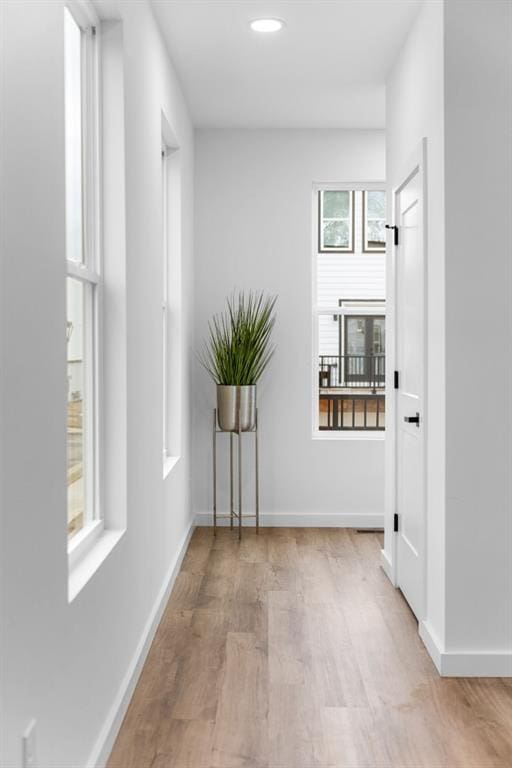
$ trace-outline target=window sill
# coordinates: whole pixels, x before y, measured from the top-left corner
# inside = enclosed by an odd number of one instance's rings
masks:
[[[68,553],[69,574],[68,585],[68,601],[71,603],[98,569],[122,537],[125,529],[117,530],[108,530],[104,529],[102,521],[97,521],[74,537],[70,545]]]
[[[77,533],[71,539],[68,544],[68,562],[70,570],[82,559],[85,554],[94,544],[101,535],[104,527],[102,520],[96,520],[86,525]]]
[[[321,431],[320,430],[312,432],[312,440],[317,441],[371,441],[384,442],[386,434],[385,430],[381,431],[362,431],[353,430],[344,432],[340,431]]]
[[[180,459],[180,456],[174,456],[168,455],[164,456],[163,465],[163,479],[165,480],[171,472],[173,468],[177,465]]]

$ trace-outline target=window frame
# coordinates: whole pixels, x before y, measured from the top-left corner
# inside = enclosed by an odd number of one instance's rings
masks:
[[[162,201],[162,410],[163,454],[164,472],[166,463],[170,456],[169,445],[169,332],[168,326],[170,313],[169,304],[169,226],[168,203],[169,196],[168,183],[168,148],[163,140],[161,152],[161,179]]]
[[[162,442],[163,480],[167,478],[172,469],[178,464],[181,454],[182,426],[182,373],[183,369],[182,348],[182,241],[181,220],[182,192],[181,155],[178,140],[165,115],[162,110],[161,165],[162,214],[162,302],[161,306],[162,318]]]
[[[84,447],[85,502],[84,523],[79,531],[67,539],[69,567],[73,567],[97,540],[103,530],[101,461],[103,432],[101,407],[102,401],[102,337],[103,303],[101,236],[101,209],[100,138],[101,134],[100,81],[101,70],[99,37],[98,33],[100,21],[91,3],[86,1],[68,0],[63,7],[71,16],[81,31],[81,60],[82,100],[81,109],[82,179],[82,262],[69,260],[66,254],[66,279],[72,278],[82,283],[84,290],[84,350],[85,364],[84,397],[85,402]]]
[[[319,347],[319,317],[323,315],[341,316],[355,312],[353,304],[357,305],[357,313],[361,315],[375,315],[375,302],[384,301],[383,315],[387,314],[386,310],[385,299],[364,300],[370,305],[366,308],[360,305],[361,299],[344,299],[342,305],[326,306],[319,305],[317,291],[317,265],[318,255],[325,253],[320,247],[319,229],[321,225],[321,218],[319,214],[319,191],[378,191],[387,189],[385,181],[376,182],[316,182],[312,184],[311,211],[312,230],[311,251],[311,334],[310,356],[311,374],[311,408],[310,419],[312,440],[337,441],[385,441],[386,430],[378,431],[367,430],[335,431],[331,432],[319,429],[319,415],[318,411],[319,395],[318,367]]]
[[[333,253],[337,254],[342,253],[354,254],[355,250],[355,190],[350,190],[336,186],[331,188],[326,188],[320,187],[318,190],[318,218],[317,222],[318,236],[318,253],[324,253],[322,254]],[[349,247],[331,246],[326,246],[323,242],[323,223],[326,219],[323,215],[323,193],[326,191],[347,191],[351,193],[349,197],[350,203],[350,209],[348,219],[342,219],[335,217],[328,217],[327,220],[338,221],[343,221],[347,220],[349,223]]]
[[[370,254],[374,253],[381,254],[386,252],[386,243],[381,247],[373,248],[367,246],[367,191],[381,191],[386,193],[386,189],[378,190],[366,190],[366,189],[362,191],[362,253],[366,254]],[[381,218],[385,223],[386,219],[385,216]]]

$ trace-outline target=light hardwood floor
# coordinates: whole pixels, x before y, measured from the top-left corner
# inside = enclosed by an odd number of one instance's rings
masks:
[[[229,529],[222,529],[214,540],[211,529],[196,529],[111,757],[108,768],[509,768],[512,764],[512,680],[472,679],[440,679],[418,636],[416,622],[401,594],[393,588],[379,568],[380,536],[341,529],[262,529],[259,538],[248,529],[241,544]]]

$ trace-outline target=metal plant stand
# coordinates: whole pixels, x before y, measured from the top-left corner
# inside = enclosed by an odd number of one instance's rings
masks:
[[[217,408],[213,413],[213,521],[214,535],[217,535],[217,520],[230,518],[230,528],[233,529],[235,518],[238,523],[238,538],[242,539],[242,520],[248,518],[255,518],[256,533],[259,534],[259,473],[258,450],[258,410],[256,407],[255,428],[244,432],[239,428],[238,432],[227,432],[218,427]],[[217,437],[218,433],[229,434],[230,454],[230,514],[217,514]],[[255,514],[242,514],[242,435],[252,433],[254,434],[255,456]],[[235,512],[234,487],[235,483],[234,460],[234,450],[235,434],[238,440],[238,508]],[[241,420],[239,414],[238,423],[240,428]]]

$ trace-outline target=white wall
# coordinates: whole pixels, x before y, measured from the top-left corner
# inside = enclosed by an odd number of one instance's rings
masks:
[[[66,549],[66,460],[65,449],[66,389],[63,61],[63,3],[43,0],[37,3],[2,2],[1,68],[2,73],[1,264],[1,550],[2,702],[1,765],[21,766],[21,734],[31,718],[37,718],[38,765],[66,768],[85,765],[95,749],[153,609],[191,521],[189,493],[190,451],[188,358],[191,339],[193,133],[181,93],[148,5],[143,2],[121,4],[124,42],[126,179],[127,377],[128,416],[127,445],[127,532],[74,601],[68,604],[68,569]],[[183,448],[181,460],[164,483],[162,479],[161,268],[160,144],[162,108],[174,128],[181,146],[183,182],[183,273],[184,293]]]
[[[457,0],[445,0],[445,59],[446,289],[446,645],[448,650],[508,652],[508,673],[512,676],[512,539],[511,366],[512,146],[512,3],[499,0],[477,0],[464,4]],[[467,320],[478,312],[478,319],[468,332]],[[476,369],[473,355],[479,354],[482,362]]]
[[[395,184],[406,157],[425,135],[428,140],[428,255],[427,548],[427,604],[420,630],[439,668],[446,674],[512,674],[512,497],[510,484],[512,407],[510,403],[511,369],[510,257],[512,246],[510,218],[512,166],[511,152],[512,4],[498,0],[434,0],[424,3],[387,84],[387,161],[389,189]],[[394,507],[388,482],[386,554],[393,558],[391,515]],[[387,478],[392,472],[391,456],[387,456]],[[478,355],[483,364],[474,366]]]
[[[276,337],[277,353],[259,389],[261,445],[261,512],[290,515],[279,520],[304,521],[311,515],[321,522],[341,523],[343,514],[383,514],[384,442],[376,440],[311,440],[312,327],[311,308],[312,211],[312,183],[317,182],[384,180],[384,138],[382,132],[301,130],[201,130],[196,133],[196,349],[201,346],[210,316],[224,308],[225,298],[234,289],[259,289],[278,294]],[[194,505],[199,514],[211,511],[211,422],[216,390],[199,365],[195,366],[194,451]]]

